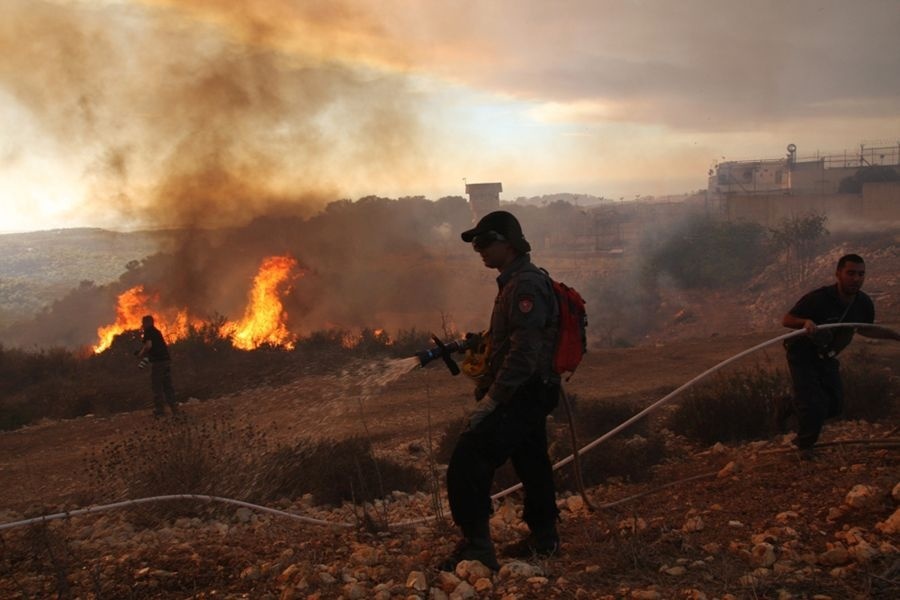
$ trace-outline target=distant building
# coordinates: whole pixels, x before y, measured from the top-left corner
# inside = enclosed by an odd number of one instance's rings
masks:
[[[785,158],[741,161],[728,161],[716,164],[709,172],[708,192],[711,198],[718,199],[732,195],[742,195],[782,193],[787,195],[818,194],[832,194],[841,193],[841,183],[855,176],[860,169],[876,166],[900,166],[900,145],[868,148],[861,145],[858,153],[849,153],[820,155],[798,158],[796,145],[788,144]]]
[[[718,206],[725,217],[731,220],[748,220],[774,227],[788,218],[813,214],[826,216],[832,224],[856,221],[885,224],[900,222],[900,143],[891,146],[869,147],[861,145],[858,152],[825,154],[799,158],[795,144],[787,145],[787,154],[784,158],[721,162],[709,171],[707,202]]]
[[[480,183],[466,184],[466,192],[469,196],[469,204],[473,215],[473,219],[476,221],[486,214],[499,209],[500,205],[499,195],[502,190],[502,183],[497,182],[495,183]]]

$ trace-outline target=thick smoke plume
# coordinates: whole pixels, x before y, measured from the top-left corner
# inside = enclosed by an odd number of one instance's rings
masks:
[[[35,125],[53,150],[82,165],[83,176],[91,191],[85,211],[106,217],[115,212],[126,223],[164,227],[213,227],[242,224],[261,214],[310,215],[359,182],[342,180],[342,173],[353,172],[359,177],[387,172],[398,178],[423,166],[416,161],[419,129],[416,107],[403,78],[328,60],[321,42],[313,34],[317,27],[331,27],[334,18],[328,10],[306,24],[308,36],[293,40],[289,48],[271,42],[272,29],[249,13],[245,19],[205,18],[203,9],[184,10],[179,3],[60,3],[37,0],[8,0],[0,9],[0,89]]]
[[[59,153],[81,166],[82,180],[91,191],[78,216],[97,215],[97,222],[179,230],[174,246],[125,273],[118,284],[98,289],[87,283],[50,309],[33,332],[23,337],[26,343],[78,345],[90,342],[90,330],[109,321],[116,294],[129,284],[148,285],[174,306],[189,307],[199,315],[240,314],[253,273],[265,255],[291,253],[312,273],[309,283],[331,276],[328,284],[305,283],[307,295],[294,300],[305,313],[330,288],[357,303],[356,289],[374,289],[386,280],[374,268],[361,266],[359,232],[320,231],[304,226],[304,219],[316,214],[348,188],[378,189],[388,175],[401,181],[407,173],[423,171],[418,109],[403,76],[339,60],[354,43],[335,35],[352,17],[338,5],[302,12],[276,2],[270,11],[236,11],[229,3],[123,2],[97,3],[9,0],[0,7],[0,90],[37,129],[45,151]],[[371,305],[322,314],[322,320],[349,325],[345,315]],[[3,156],[12,168],[27,148]],[[343,40],[335,56],[330,56],[327,39]],[[301,29],[279,30],[274,24],[302,23]]]

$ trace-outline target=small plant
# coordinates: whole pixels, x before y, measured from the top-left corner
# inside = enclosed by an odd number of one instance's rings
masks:
[[[830,232],[824,227],[828,217],[822,215],[811,214],[804,216],[795,216],[789,219],[785,219],[778,228],[770,229],[771,243],[776,251],[783,255],[785,266],[785,279],[790,282],[801,282],[806,280],[810,275],[814,259],[818,255],[822,238]]]

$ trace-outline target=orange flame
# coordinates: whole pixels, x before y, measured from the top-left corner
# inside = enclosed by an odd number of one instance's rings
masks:
[[[346,349],[353,349],[360,345],[367,337],[387,346],[393,345],[394,341],[386,331],[381,328],[371,330],[365,329],[355,333],[350,331],[344,332],[341,337],[341,346]]]
[[[277,345],[289,349],[294,347],[295,337],[286,327],[287,316],[278,294],[296,266],[296,260],[288,256],[265,258],[255,278],[244,317],[239,322],[226,322],[219,330],[219,336],[230,338],[235,347],[251,351],[263,344]],[[187,309],[163,309],[159,307],[159,296],[146,291],[141,284],[125,291],[118,297],[115,322],[97,329],[99,341],[93,347],[94,353],[100,353],[109,348],[116,336],[125,332],[140,329],[142,315],[153,314],[155,324],[169,344],[187,336],[191,328],[200,329],[204,324],[202,320],[191,316]]]
[[[222,326],[219,333],[224,337],[230,337],[234,346],[246,350],[251,350],[263,344],[270,344],[292,349],[296,338],[287,328],[285,323],[287,316],[279,296],[279,290],[289,277],[291,272],[296,266],[296,260],[288,256],[275,256],[264,260],[256,277],[250,294],[249,303],[241,320],[237,322],[229,322]]]
[[[155,318],[155,325],[169,342],[185,337],[188,333],[191,326],[198,326],[202,323],[198,320],[190,318],[186,310],[164,311],[152,308],[159,303],[158,295],[148,293],[141,284],[127,290],[118,296],[116,311],[117,316],[115,322],[109,325],[98,328],[98,343],[93,346],[93,352],[100,353],[107,349],[112,343],[115,336],[125,332],[140,329],[142,316],[149,314],[153,314]]]

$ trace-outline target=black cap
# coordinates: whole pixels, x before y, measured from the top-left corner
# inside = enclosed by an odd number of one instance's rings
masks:
[[[471,242],[477,237],[489,233],[498,234],[514,248],[523,253],[530,252],[531,247],[524,236],[520,224],[514,215],[506,211],[494,211],[481,218],[474,228],[464,231],[461,235],[462,241]]]

